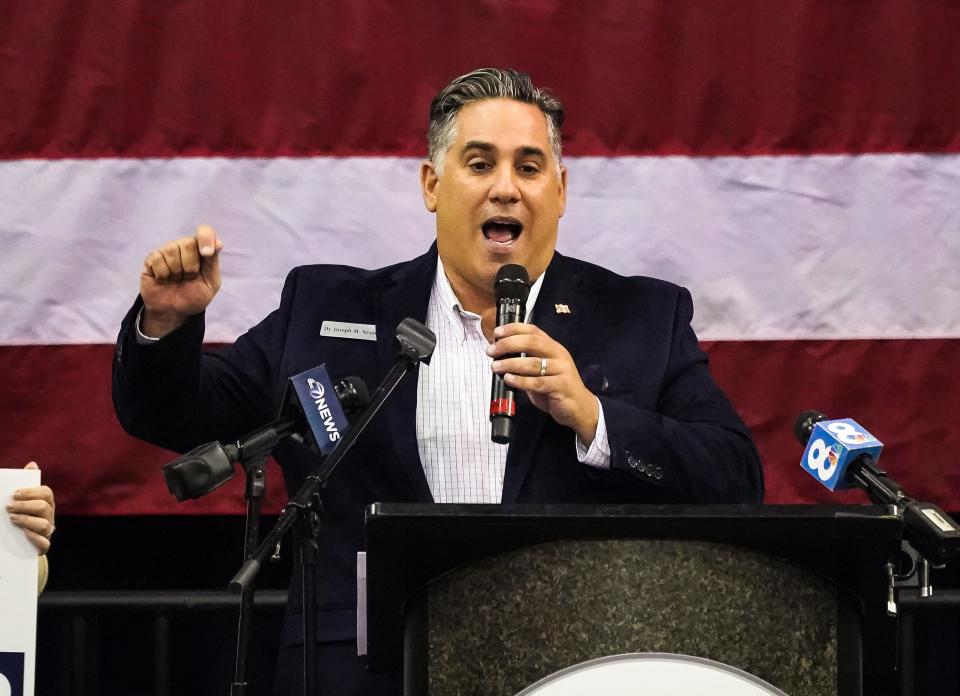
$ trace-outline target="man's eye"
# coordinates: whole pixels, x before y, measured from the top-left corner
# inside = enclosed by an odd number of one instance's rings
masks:
[[[470,170],[477,172],[481,172],[490,169],[490,163],[483,161],[471,161],[467,165]]]
[[[535,165],[530,164],[521,165],[518,169],[522,174],[527,175],[533,175],[539,173],[539,168]]]

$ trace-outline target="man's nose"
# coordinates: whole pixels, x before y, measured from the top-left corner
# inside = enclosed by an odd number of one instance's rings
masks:
[[[518,184],[516,172],[512,166],[501,166],[495,170],[489,194],[490,199],[495,202],[503,204],[517,202],[520,198],[520,191]]]

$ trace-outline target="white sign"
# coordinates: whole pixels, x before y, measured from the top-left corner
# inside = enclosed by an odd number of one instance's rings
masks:
[[[367,630],[367,583],[366,552],[357,552],[357,652],[358,656],[363,656],[367,655],[367,647],[368,643]]]
[[[582,696],[586,694],[600,694],[610,696],[787,696],[782,692],[756,677],[736,668],[704,658],[662,653],[636,653],[601,658],[584,662],[555,673],[520,692],[517,696]]]
[[[37,550],[28,540],[22,530],[11,523],[4,509],[17,488],[40,486],[40,470],[0,469],[0,618],[0,696],[33,696],[36,634],[38,562]]]

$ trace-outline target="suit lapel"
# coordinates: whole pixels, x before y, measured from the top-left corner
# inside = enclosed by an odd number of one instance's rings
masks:
[[[434,244],[428,253],[400,266],[390,278],[390,282],[379,292],[376,309],[378,355],[380,374],[385,375],[393,365],[395,354],[395,329],[402,319],[409,317],[425,324],[430,294],[436,271],[437,252]],[[414,370],[407,374],[394,391],[380,416],[387,418],[390,435],[399,469],[396,473],[400,484],[411,488],[417,501],[433,502],[423,470],[416,439],[416,419],[418,372]]]
[[[568,350],[578,364],[579,344],[584,338],[583,325],[591,315],[597,299],[595,292],[584,282],[578,265],[556,252],[546,273],[534,310],[532,322]],[[502,501],[506,503],[515,502],[526,479],[545,425],[550,416],[537,408],[523,395],[519,403],[513,438],[508,451]],[[573,450],[575,443],[572,436],[569,447]]]

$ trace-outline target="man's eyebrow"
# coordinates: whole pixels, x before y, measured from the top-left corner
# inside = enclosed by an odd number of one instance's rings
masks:
[[[524,146],[519,149],[518,154],[523,157],[533,157],[546,158],[545,152],[540,148],[533,146]]]
[[[490,143],[482,141],[468,141],[463,148],[463,152],[476,149],[487,152],[495,152],[496,148]]]
[[[471,150],[480,150],[486,152],[496,152],[497,148],[493,144],[483,141],[468,141],[463,148],[463,152],[467,152]],[[522,146],[517,150],[517,154],[521,157],[533,157],[546,158],[546,154],[541,148],[534,146]]]

